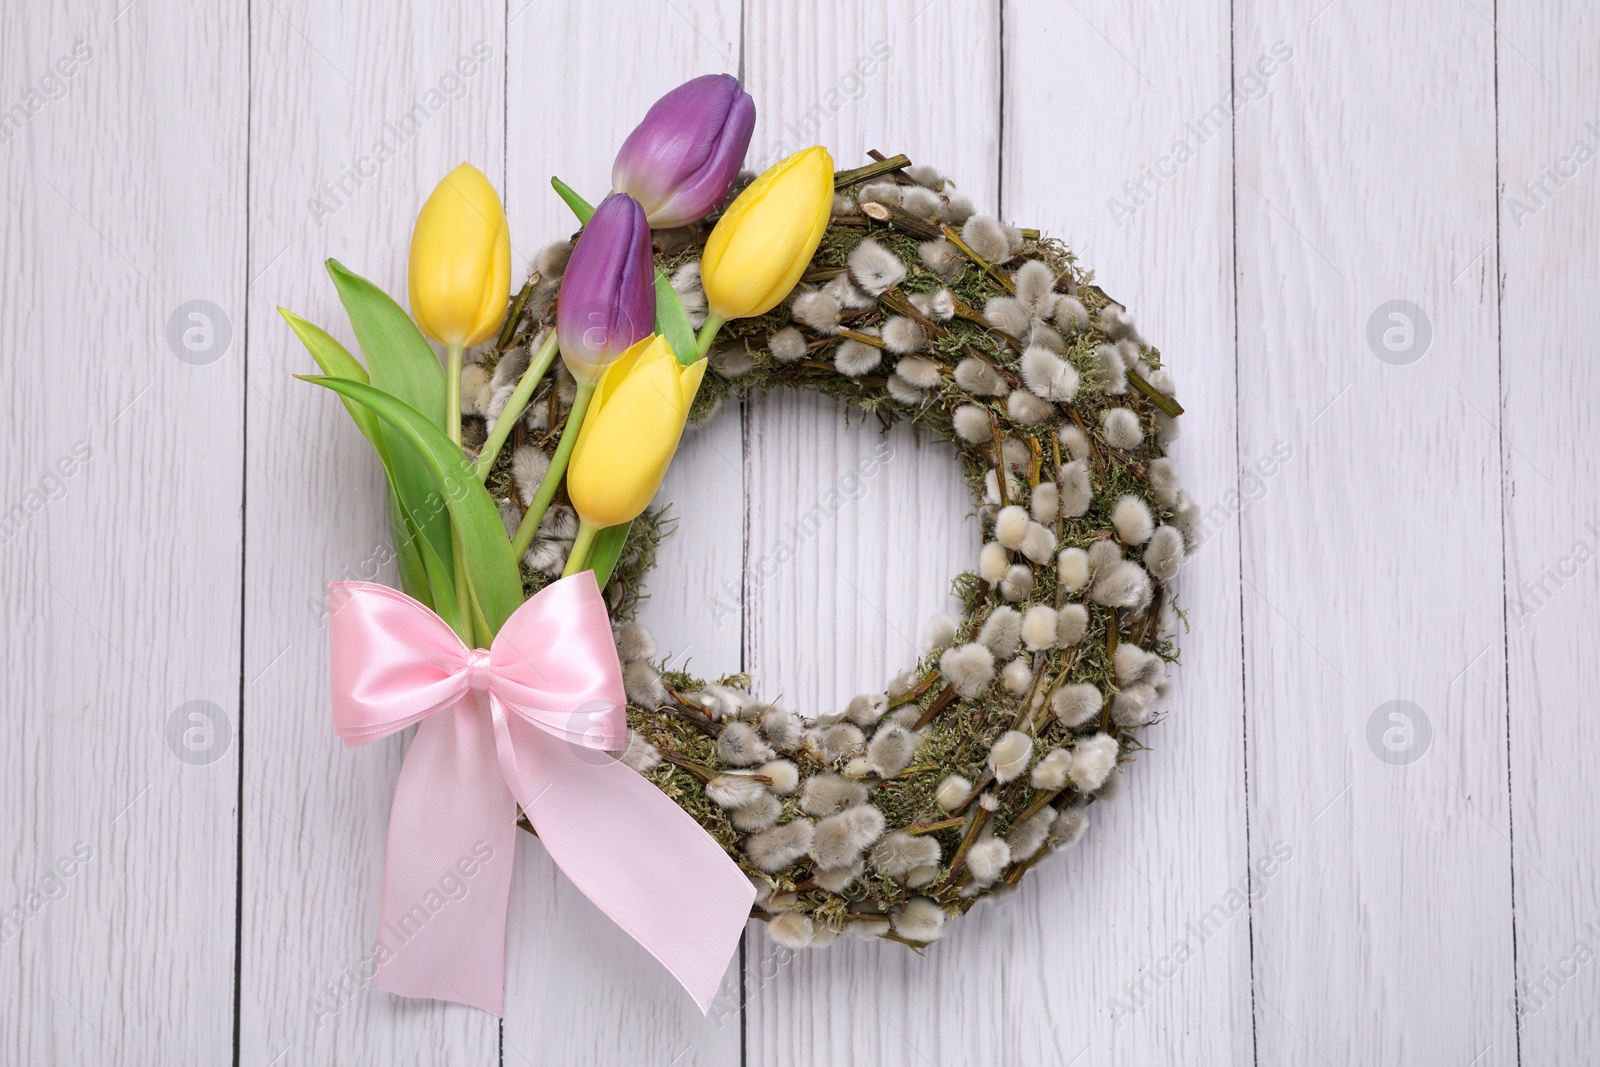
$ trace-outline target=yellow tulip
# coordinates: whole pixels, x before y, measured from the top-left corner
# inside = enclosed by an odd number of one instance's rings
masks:
[[[762,173],[732,203],[713,229],[701,258],[701,276],[711,313],[720,320],[761,316],[790,294],[817,248],[830,217],[834,189],[832,160],[826,149],[816,145],[788,157]]]
[[[567,490],[585,528],[597,529],[629,522],[643,511],[657,491],[682,435],[687,415],[706,369],[705,359],[682,367],[663,336],[651,335],[632,346],[607,370],[595,393],[582,424],[567,473]]]
[[[463,163],[438,184],[418,215],[412,237],[409,273],[409,290],[412,313],[425,335],[450,348],[474,346],[492,338],[506,315],[510,286],[510,251],[508,223],[499,197],[486,176],[471,164]]]

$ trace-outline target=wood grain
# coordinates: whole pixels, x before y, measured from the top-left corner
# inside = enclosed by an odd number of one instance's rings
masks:
[[[1514,1033],[1505,1004],[1512,976],[1502,619],[1499,445],[1496,434],[1497,322],[1493,288],[1476,281],[1494,242],[1494,29],[1472,5],[1407,8],[1356,0],[1317,12],[1255,5],[1238,11],[1234,44],[1236,78],[1281,41],[1293,54],[1262,97],[1237,112],[1238,320],[1240,455],[1248,461],[1287,441],[1295,457],[1241,517],[1251,852],[1282,840],[1294,853],[1252,912],[1257,1062],[1514,1063]],[[1399,311],[1387,303],[1402,298],[1421,309]]]
[[[326,632],[321,613],[325,583],[353,577],[392,581],[380,466],[335,399],[290,376],[312,370],[312,361],[274,310],[281,304],[320,324],[358,351],[322,261],[331,255],[404,301],[409,236],[415,212],[440,178],[464,159],[497,176],[504,160],[503,4],[407,4],[383,11],[272,3],[253,6],[250,346],[243,839],[245,899],[240,949],[241,1063],[498,1063],[499,1027],[495,1019],[460,1005],[403,999],[370,990],[370,962],[377,934],[389,805],[407,740],[399,735],[352,751],[335,742],[328,725]]]
[[[914,664],[921,627],[932,613],[950,609],[948,580],[972,565],[979,543],[976,523],[961,518],[973,508],[952,449],[934,441],[918,444],[904,425],[882,439],[875,424],[844,426],[830,399],[777,393],[750,410],[747,651],[761,693],[809,715],[838,709],[856,693],[881,690],[893,674]],[[778,2],[748,5],[747,80],[761,107],[753,145],[764,163],[812,143],[827,144],[841,168],[865,162],[868,148],[900,153],[947,170],[974,202],[994,210],[999,137],[999,12],[996,4],[934,6],[910,0],[887,4],[833,3],[814,16]],[[921,960],[894,943],[840,942],[823,951],[787,952],[761,932],[751,937],[746,971],[750,1063],[989,1062],[997,1028],[970,1026],[968,1019],[1003,1019],[1002,985],[972,972],[975,963],[992,964],[983,944],[995,945],[990,915],[976,911],[950,939]],[[830,519],[814,520],[834,491],[847,490],[845,503]]]
[[[556,173],[596,204],[609,189],[611,163],[617,148],[655,98],[691,76],[722,71],[737,73],[740,23],[737,2],[654,5],[646,18],[635,5],[617,0],[550,10],[541,5],[518,16],[514,0],[509,35],[507,202],[517,266],[540,247],[574,232],[575,220],[547,184]],[[709,1015],[703,1017],[669,973],[575,890],[535,840],[520,843],[509,930],[505,1062],[509,1064],[580,1063],[739,1063],[742,1007],[736,966],[732,966]],[[739,670],[744,494],[739,405],[731,404],[700,429],[690,430],[656,500],[678,521],[647,581],[641,619],[655,634],[664,655],[714,676]]]
[[[1235,897],[1262,845],[1246,839],[1241,698],[1237,517],[1219,515],[1177,579],[1177,602],[1188,618],[1177,635],[1182,660],[1162,720],[1141,735],[1150,749],[1130,765],[1121,797],[1091,809],[1096,830],[1075,851],[1040,868],[1016,897],[999,905],[1015,912],[1014,927],[985,932],[1009,947],[992,958],[1011,960],[1020,945],[1038,957],[1012,973],[1007,1010],[1020,1036],[1013,1054],[1020,1061],[1252,1063],[1248,909]],[[1141,11],[1117,3],[1059,4],[1007,4],[1005,215],[1066,239],[1108,293],[1125,302],[1173,372],[1186,413],[1174,454],[1193,497],[1212,507],[1237,488],[1240,466],[1236,443],[1230,129],[1191,125],[1229,92],[1229,22],[1221,5],[1188,5],[1170,10],[1158,30]],[[1084,84],[1121,103],[1113,108],[1080,106]],[[1133,195],[1124,186],[1157,168],[1174,172]],[[1069,53],[1076,73],[1071,80],[1039,78]],[[1182,142],[1193,155],[1177,165],[1175,145]],[[1067,969],[1055,962],[1065,948],[1074,962]]]
[[[231,1058],[237,755],[228,737],[238,720],[244,200],[246,173],[244,22],[240,10],[215,3],[116,11],[101,4],[7,8],[3,40],[5,142],[0,148],[0,190],[8,207],[0,235],[2,385],[7,407],[0,584],[5,590],[5,729],[0,732],[0,806],[7,880],[0,906],[13,923],[0,928],[0,1060],[10,1063],[161,1063],[182,1049],[204,1063]],[[219,725],[169,749],[168,719],[192,700],[209,701]],[[168,321],[186,301],[212,302],[191,348],[168,346]]]
[[[0,900],[0,1060],[9,1063],[1102,1063],[1581,1063],[1594,1059],[1600,792],[1588,770],[1600,742],[1589,716],[1600,578],[1593,359],[1600,199],[1592,160],[1561,164],[1581,140],[1597,151],[1595,16],[1566,3],[1199,3],[1153,11],[1105,2],[674,0],[533,6],[522,0],[332,7],[299,1],[89,4],[7,5],[0,35],[0,307],[7,446],[0,450],[0,550],[9,728],[0,732],[0,819],[10,883]],[[335,401],[290,378],[312,364],[273,310],[282,304],[352,340],[321,262],[330,254],[400,296],[413,214],[442,174],[470,159],[505,191],[518,273],[538,247],[574,227],[546,184],[552,172],[598,197],[617,145],[652,99],[687,76],[741,72],[760,109],[750,167],[817,141],[848,166],[873,147],[945,167],[982,209],[1063,237],[1164,351],[1190,412],[1176,452],[1208,533],[1178,582],[1191,627],[1165,719],[1078,851],[1039,868],[1016,896],[978,909],[922,960],[889,943],[786,953],[756,924],[709,1017],[701,1018],[666,973],[576,894],[531,839],[520,843],[508,948],[508,1019],[371,992],[359,975],[375,935],[388,809],[404,739],[344,751],[328,731],[323,584],[341,578],[390,579],[378,465]],[[818,396],[779,395],[727,409],[688,439],[659,497],[677,516],[641,613],[669,653],[704,675],[750,669],[761,693],[810,713],[833,708],[911,662],[921,627],[978,545],[950,449],[843,419]],[[168,320],[195,299],[230,341],[175,354]],[[228,727],[176,749],[168,721],[192,700],[211,702]],[[1397,299],[1429,342],[1408,351]]]
[[[1600,670],[1592,651],[1600,601],[1600,493],[1595,459],[1600,432],[1596,422],[1595,303],[1570,294],[1593,292],[1600,275],[1596,236],[1600,212],[1593,157],[1600,144],[1592,93],[1596,12],[1535,3],[1510,4],[1498,14],[1506,34],[1498,43],[1500,168],[1500,267],[1503,274],[1499,461],[1503,485],[1511,791],[1519,1053],[1523,1064],[1592,1061],[1600,1044],[1600,1026],[1592,1009],[1598,988],[1593,954],[1600,949],[1600,864],[1593,827],[1600,812],[1600,789],[1591,770],[1600,741],[1591,710]],[[1494,275],[1486,267],[1461,280],[1494,294]],[[1504,1000],[1487,1007],[1502,1018],[1514,1008]]]

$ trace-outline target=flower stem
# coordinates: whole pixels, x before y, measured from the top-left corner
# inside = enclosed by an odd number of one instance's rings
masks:
[[[461,382],[464,346],[459,343],[446,343],[446,431],[451,442],[459,447],[461,443]],[[458,631],[464,642],[474,647],[475,630],[470,605],[471,592],[469,587],[465,560],[458,540],[452,530],[451,545],[452,578],[456,599],[460,607]]]
[[[461,444],[461,381],[464,347],[458,343],[446,343],[447,366],[446,399],[447,434],[452,443]]]
[[[550,367],[558,350],[558,338],[555,330],[551,329],[544,343],[529,365],[490,431],[476,461],[475,473],[480,483],[486,480],[505,441],[525,410],[534,391]]]
[[[512,543],[514,557],[519,559],[527,552],[540,523],[564,476],[583,419],[597,384],[593,382],[578,382],[575,397],[555,453],[530,505],[519,525]]]
[[[708,310],[706,320],[697,337],[697,350],[698,358],[704,358],[725,320],[713,311]]]
[[[579,528],[563,572],[563,577],[571,576],[587,568],[587,562],[596,536],[601,528],[581,519]]]

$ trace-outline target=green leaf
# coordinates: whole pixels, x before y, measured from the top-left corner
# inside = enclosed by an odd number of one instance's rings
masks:
[[[380,421],[372,411],[358,402],[340,397],[341,401],[360,431],[372,445],[384,468],[388,486],[388,519],[392,542],[395,548],[402,591],[431,607],[435,606],[418,541],[420,534],[409,520],[397,497],[387,444]],[[325,375],[369,383],[367,371],[339,341],[311,322],[280,307],[279,312],[301,340]]]
[[[467,572],[469,596],[462,599],[461,607],[470,609],[486,623],[491,637],[523,602],[520,574],[496,506],[459,449],[442,431],[430,424],[422,414],[379,389],[343,378],[307,376],[307,380],[366,405],[413,450],[434,482],[435,498],[443,497]],[[450,568],[448,555],[437,561],[425,559],[432,573],[436,563]]]
[[[370,381],[367,371],[361,364],[340,342],[318,326],[280,306],[278,311],[303,343],[314,360],[325,375],[350,379],[366,383]],[[344,405],[358,428],[379,453],[381,459],[384,451],[380,423],[372,412],[353,401],[345,400]]]
[[[664,274],[658,270],[655,275],[656,315],[655,331],[666,339],[680,365],[687,366],[695,362],[699,357],[697,340],[680,297]]]
[[[630,522],[605,528],[596,535],[591,547],[588,563],[589,568],[593,570],[597,585],[603,590],[609,580],[625,544],[631,526]]]
[[[418,542],[418,536],[412,528],[396,496],[391,481],[387,497],[387,510],[391,536],[396,552],[398,573],[402,590],[414,598],[437,610],[433,602],[427,572]]]
[[[595,208],[557,177],[552,176],[551,183],[556,192],[575,214],[581,224],[586,225],[595,212]]]
[[[453,564],[448,555],[441,557],[427,539],[419,537],[411,542],[417,547],[427,585],[431,593],[432,609],[450,624],[464,642],[471,643],[471,630],[458,595]],[[413,526],[417,525],[418,513],[405,512],[404,519]],[[447,535],[449,531],[448,514],[442,506],[439,512],[444,516]]]
[[[438,356],[407,313],[379,287],[330,258],[326,264],[364,354],[371,384],[421,413],[435,428],[445,429],[445,373]]]
[[[406,312],[377,286],[331,259],[326,264],[364,354],[371,385],[422,415],[442,436],[445,423],[445,372],[436,354]],[[434,481],[420,455],[394,427],[380,422],[378,450],[418,551],[433,594],[432,605],[439,614],[455,623],[460,621],[451,560],[452,544],[449,514],[438,499]]]

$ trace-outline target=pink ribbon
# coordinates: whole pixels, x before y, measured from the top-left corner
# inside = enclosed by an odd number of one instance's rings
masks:
[[[714,998],[749,913],[755,890],[737,866],[697,822],[640,775],[608,754],[627,746],[624,690],[606,609],[590,571],[555,582],[520,606],[486,650],[469,650],[438,615],[411,597],[382,585],[336,582],[329,589],[333,715],[336,732],[352,747],[418,724],[397,782],[391,810],[375,988],[402,995],[456,1001],[503,1015],[506,914],[520,805],[552,858],[579,890],[653,955],[684,985],[704,1013]]]

